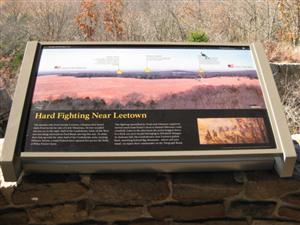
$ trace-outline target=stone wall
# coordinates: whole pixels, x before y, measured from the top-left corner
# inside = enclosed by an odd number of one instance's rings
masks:
[[[45,174],[25,175],[17,187],[2,188],[0,196],[0,224],[12,225],[17,224],[81,224],[148,225],[193,225],[197,224],[218,225],[286,225],[300,224],[300,180],[292,179],[280,179],[275,172],[268,171],[254,172],[199,173],[163,174],[117,174],[95,175],[53,175]]]

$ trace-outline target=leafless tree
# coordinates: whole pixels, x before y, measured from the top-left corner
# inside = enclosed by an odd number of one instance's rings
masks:
[[[73,40],[78,38],[78,30],[76,27],[74,20],[74,15],[76,14],[79,7],[77,1],[72,1],[72,3],[65,1],[53,0],[51,1],[33,1],[28,4],[27,8],[30,18],[30,22],[27,27],[28,32],[30,32],[31,38],[34,39],[49,41],[64,40]]]

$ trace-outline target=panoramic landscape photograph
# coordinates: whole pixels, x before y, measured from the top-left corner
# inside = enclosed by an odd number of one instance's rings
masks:
[[[263,118],[249,117],[250,118],[197,118],[198,127],[199,139],[200,144],[261,144],[268,143],[267,133]]]
[[[119,48],[76,48],[62,49],[58,48],[50,49],[45,48],[42,53],[33,96],[33,109],[42,110],[115,110],[120,109],[127,110],[176,109],[242,109],[265,108],[262,92],[255,68],[252,61],[250,49],[227,49],[151,48]]]

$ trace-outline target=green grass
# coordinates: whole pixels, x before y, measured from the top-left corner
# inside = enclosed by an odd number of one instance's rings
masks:
[[[21,52],[17,52],[19,53],[16,53],[12,61],[11,62],[11,66],[13,70],[13,71],[17,71],[19,68],[21,64],[23,57],[23,53]]]
[[[209,41],[209,37],[208,36],[204,31],[199,30],[197,31],[191,32],[188,37],[188,41],[191,42],[207,42]]]
[[[0,60],[0,69],[4,68],[5,64],[5,62],[1,62]]]

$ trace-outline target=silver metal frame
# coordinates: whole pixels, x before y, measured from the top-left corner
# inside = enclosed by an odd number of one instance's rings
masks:
[[[216,46],[220,45],[225,46],[241,46],[250,47],[257,69],[258,75],[260,80],[267,109],[276,144],[277,147],[273,149],[250,149],[191,151],[121,152],[16,152],[16,148],[18,135],[25,98],[38,45],[38,42],[28,42],[25,52],[8,124],[0,163],[6,181],[16,181],[22,169],[26,172],[53,172],[57,173],[64,172],[88,173],[99,172],[124,172],[161,171],[165,172],[186,171],[238,170],[268,169],[275,168],[281,177],[288,177],[292,175],[294,166],[296,159],[296,153],[291,139],[278,93],[267,59],[263,51],[263,47],[260,43],[248,44],[231,44],[175,43],[158,43],[112,42],[108,43],[98,42],[40,42],[41,45],[101,45],[103,46],[112,44],[118,46],[134,44],[135,45],[147,45],[158,44],[167,46],[171,45],[188,46],[186,45]]]

